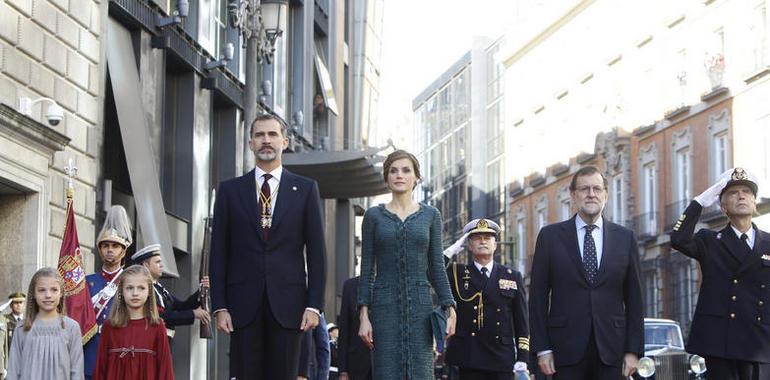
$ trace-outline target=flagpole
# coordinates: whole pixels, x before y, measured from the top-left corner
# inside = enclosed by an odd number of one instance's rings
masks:
[[[74,196],[74,179],[77,174],[78,168],[74,164],[74,160],[69,157],[67,166],[64,167],[64,171],[67,176],[67,182],[66,195],[68,207],[69,207],[73,200]]]

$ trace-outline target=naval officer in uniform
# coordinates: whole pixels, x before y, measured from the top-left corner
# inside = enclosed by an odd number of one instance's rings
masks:
[[[767,364],[770,363],[770,244],[770,235],[760,229],[751,221],[756,212],[758,184],[755,177],[742,168],[734,168],[723,173],[715,184],[694,199],[675,224],[671,234],[671,247],[699,262],[702,275],[701,287],[686,349],[705,358],[709,379],[732,380],[753,380],[770,378]],[[730,221],[720,232],[702,228],[694,234],[701,212],[717,202]]]
[[[133,263],[145,266],[149,271],[153,279],[153,288],[159,313],[166,327],[167,336],[172,340],[175,335],[175,330],[176,326],[190,325],[197,319],[203,324],[207,325],[212,321],[209,313],[201,307],[198,290],[185,300],[178,299],[166,288],[162,285],[159,281],[163,273],[163,265],[161,257],[161,244],[151,244],[136,252],[131,258]],[[201,287],[209,287],[209,281],[208,276],[204,276],[201,280]]]
[[[529,353],[529,337],[527,304],[521,273],[493,261],[500,229],[495,222],[484,218],[473,220],[464,227],[464,236],[443,252],[448,260],[462,250],[463,243],[467,240],[467,248],[473,257],[473,263],[465,265],[454,263],[448,265],[448,276],[453,295],[457,304],[457,325],[455,335],[449,339],[445,360],[447,364],[458,366],[461,380],[512,380],[515,371],[519,373],[526,372]]]

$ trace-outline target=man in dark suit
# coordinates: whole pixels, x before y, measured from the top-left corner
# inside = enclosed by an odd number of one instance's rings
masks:
[[[607,180],[594,166],[580,168],[574,175],[570,185],[571,200],[577,209],[577,215],[566,221],[543,227],[537,237],[532,268],[529,305],[533,352],[537,352],[539,368],[546,375],[553,375],[554,379],[585,380],[618,379],[622,376],[627,377],[635,371],[639,357],[643,352],[643,318],[638,249],[633,232],[619,225],[603,220],[602,212],[607,200]]]
[[[724,172],[717,183],[695,198],[675,224],[671,234],[671,246],[699,262],[702,274],[700,292],[689,335],[687,351],[705,357],[709,379],[732,380],[770,379],[768,368],[770,361],[770,310],[766,304],[770,302],[770,234],[760,230],[751,222],[755,212],[758,186],[756,178],[740,167]],[[718,201],[729,222],[721,231],[702,229],[694,234],[702,210]]]
[[[361,276],[357,276],[344,281],[339,320],[339,336],[338,340],[339,344],[338,359],[339,380],[372,380],[371,365],[371,355],[370,351],[359,337],[358,332],[360,326],[359,313],[357,307],[357,290]]]
[[[281,167],[281,153],[288,145],[286,126],[280,118],[272,115],[259,115],[251,125],[249,146],[256,156],[256,168],[243,176],[220,183],[215,206],[210,268],[212,308],[215,314],[218,330],[231,334],[230,355],[230,376],[242,380],[262,379],[277,380],[296,380],[302,333],[317,326],[324,303],[325,275],[325,246],[318,184],[311,179],[294,174]]]
[[[464,228],[464,235],[458,242],[468,241],[468,251],[473,255],[473,263],[465,265],[450,264],[447,271],[451,289],[457,305],[457,319],[456,334],[449,339],[445,362],[450,365],[458,366],[460,379],[465,380],[513,380],[514,372],[526,374],[530,345],[525,290],[521,273],[493,261],[500,227],[492,221],[483,218],[471,221]],[[459,252],[457,242],[444,251],[445,257],[450,258]]]

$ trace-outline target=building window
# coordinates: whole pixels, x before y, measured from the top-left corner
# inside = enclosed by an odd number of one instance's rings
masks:
[[[657,283],[658,279],[657,271],[654,267],[649,270],[643,270],[642,275],[643,296],[645,315],[649,317],[659,317],[658,304],[658,300],[659,296]],[[643,264],[651,263],[653,267],[656,261],[650,261]]]
[[[500,49],[500,44],[498,43],[489,49],[486,54],[487,84],[487,99],[490,103],[502,94],[502,88],[503,84],[502,75],[504,71],[500,62],[496,62],[495,55]]]
[[[540,230],[547,225],[548,219],[547,214],[548,216],[548,201],[547,196],[543,195],[536,201],[534,205],[535,213],[535,227],[538,234]]]
[[[669,266],[669,275],[670,281],[668,291],[669,304],[671,312],[671,317],[682,325],[683,329],[687,330],[692,313],[693,298],[693,275],[690,264],[690,260],[680,258],[677,256],[670,256],[673,257]]]
[[[546,214],[546,210],[541,208],[542,209],[537,210],[537,215],[536,213],[537,219],[537,226],[538,232],[544,227],[546,226],[547,221]]]
[[[728,109],[724,109],[719,113],[709,116],[708,125],[710,140],[709,169],[710,179],[709,183],[714,183],[720,175],[731,167],[731,150],[729,136],[729,126],[730,122]]]
[[[526,246],[527,242],[526,235],[526,220],[524,217],[520,217],[517,221],[516,228],[516,257],[513,259],[517,266],[517,270],[518,270],[524,274],[525,262],[527,255],[527,251]]]
[[[752,14],[752,20],[750,28],[754,46],[753,47],[753,56],[754,70],[759,70],[765,68],[767,65],[767,18],[766,1],[759,1]]]
[[[562,199],[560,203],[560,216],[561,220],[566,220],[570,218],[571,218],[571,205],[570,200],[571,199],[567,198],[566,199]]]
[[[502,160],[497,160],[487,165],[487,177],[488,201],[487,212],[490,217],[495,217],[504,211],[504,206],[505,198],[502,168]]]
[[[625,201],[624,203],[623,180],[623,174],[618,174],[612,178],[612,189],[611,187],[612,195],[611,201],[612,203],[612,214],[614,222],[620,224],[624,224],[624,209]]]
[[[676,184],[675,195],[678,201],[687,200],[691,199],[691,168],[690,151],[689,147],[684,149],[681,149],[675,153],[675,162]]]
[[[713,143],[714,168],[713,177],[715,178],[728,169],[727,164],[728,157],[727,156],[728,149],[727,148],[727,132],[714,136]]]
[[[498,101],[492,105],[487,110],[487,154],[489,158],[493,158],[503,153],[504,138],[503,131],[504,125],[502,111],[502,101]]]
[[[641,232],[651,235],[655,235],[657,224],[657,218],[656,214],[657,206],[656,192],[657,190],[656,165],[654,164],[648,164],[643,167],[643,183],[642,185],[644,190],[643,207],[644,213],[641,221],[643,225],[641,226]]]

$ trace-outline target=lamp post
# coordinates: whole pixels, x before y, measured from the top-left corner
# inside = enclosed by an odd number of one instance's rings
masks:
[[[246,49],[245,72],[244,121],[247,129],[256,116],[258,85],[257,71],[259,65],[264,61],[272,63],[276,39],[282,35],[286,27],[288,4],[288,0],[228,0],[228,10],[231,26],[238,29],[243,38]]]

